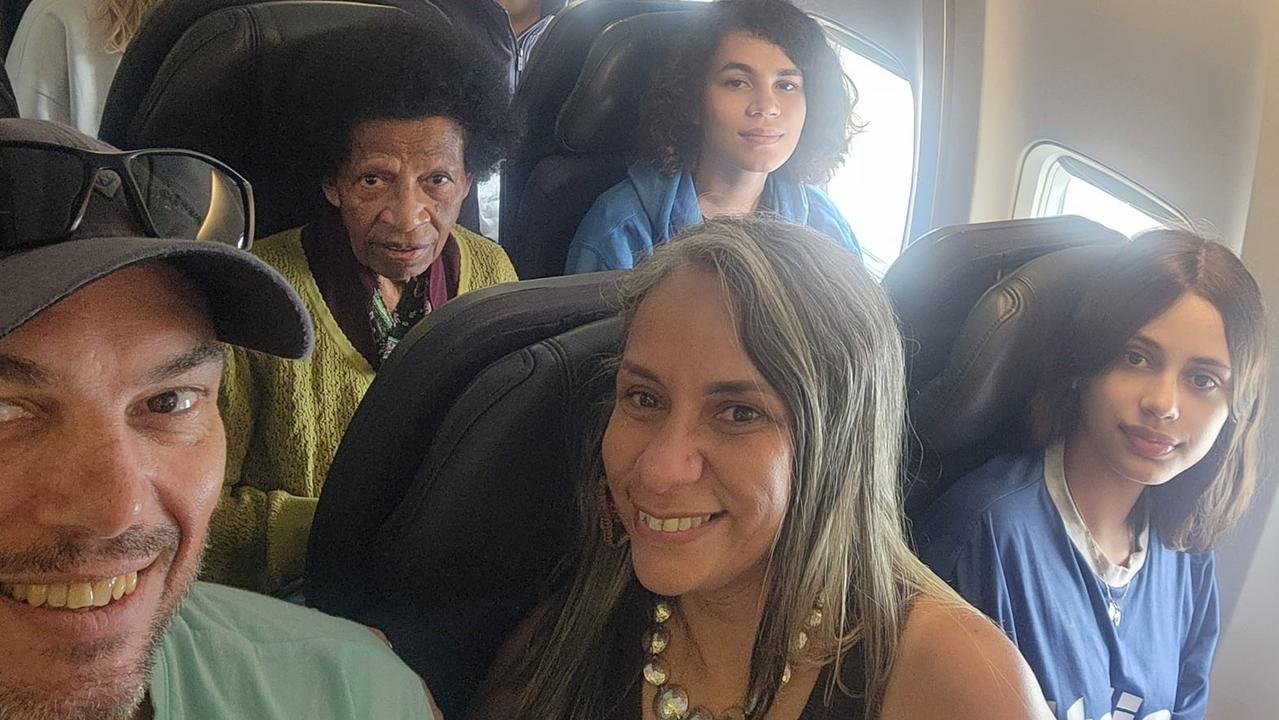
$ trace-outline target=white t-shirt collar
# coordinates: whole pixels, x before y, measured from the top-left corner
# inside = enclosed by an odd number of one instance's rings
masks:
[[[1149,533],[1149,520],[1142,503],[1141,529],[1138,534],[1135,548],[1125,564],[1117,565],[1110,561],[1092,537],[1070,493],[1066,480],[1064,466],[1064,441],[1059,440],[1046,447],[1044,459],[1044,476],[1049,493],[1070,538],[1075,547],[1088,562],[1093,573],[1114,589],[1126,586],[1143,566],[1147,556]]]

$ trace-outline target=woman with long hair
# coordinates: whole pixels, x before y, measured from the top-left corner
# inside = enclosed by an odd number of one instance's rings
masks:
[[[974,604],[1000,622],[1025,655],[1059,718],[1118,716],[1152,718],[1204,716],[1211,660],[1220,627],[1212,548],[1245,509],[1256,485],[1260,418],[1265,396],[1265,320],[1259,288],[1240,260],[1225,247],[1179,229],[1147,232],[1122,248],[1076,310],[1041,381],[1030,408],[1039,446],[1022,454],[994,459],[946,491],[918,525],[922,557]]]
[[[122,56],[144,21],[163,0],[100,0],[96,2],[81,0],[34,0],[24,12],[7,55],[5,67],[11,79],[21,115],[25,117],[61,121],[89,135],[97,136],[105,99]]]
[[[472,711],[472,718],[703,720],[707,718],[1032,718],[1047,712],[1026,666],[996,627],[959,599],[912,554],[903,536],[900,492],[905,400],[901,344],[885,294],[842,244],[810,229],[773,220],[742,218],[709,221],[659,249],[622,282],[625,346],[618,362],[612,412],[579,496],[582,535],[560,583],[508,641]]]
[[[791,222],[823,231],[859,254],[853,230],[817,184],[827,181],[844,159],[855,126],[852,110],[856,95],[819,23],[786,0],[720,0],[707,7],[708,17],[677,40],[668,61],[654,77],[643,101],[636,162],[628,169],[627,178],[600,196],[582,221],[568,250],[567,273],[628,268],[686,227],[710,218],[767,211]]]

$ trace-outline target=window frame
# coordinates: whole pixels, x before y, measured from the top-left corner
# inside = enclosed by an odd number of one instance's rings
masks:
[[[1031,218],[1060,216],[1066,190],[1071,178],[1083,181],[1163,225],[1190,225],[1190,220],[1182,211],[1152,191],[1112,168],[1076,150],[1051,140],[1041,140],[1031,144],[1023,154],[1014,197],[1013,218]]]
[[[920,99],[918,89],[903,64],[894,53],[843,24],[821,13],[811,12],[808,14],[817,21],[832,43],[858,55],[883,69],[905,82],[910,89],[912,126],[911,137],[910,183],[907,192],[906,212],[902,222],[901,236],[897,246],[897,256],[904,252],[908,244],[916,193],[919,181],[920,131]],[[862,251],[865,256],[872,258],[886,269],[895,261],[896,257],[886,262],[863,246]]]
[[[911,80],[900,60],[892,53],[882,46],[850,29],[837,21],[819,13],[810,13],[832,40],[838,44],[874,62],[910,84]]]

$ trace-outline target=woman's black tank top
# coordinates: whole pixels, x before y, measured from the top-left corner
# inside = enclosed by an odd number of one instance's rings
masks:
[[[799,718],[801,720],[863,720],[865,716],[864,698],[848,696],[837,687],[832,692],[830,706],[824,704],[825,692],[833,665],[828,665],[822,671]],[[641,720],[642,683],[637,682],[632,685],[632,689],[611,720]],[[849,653],[842,664],[845,687],[855,691],[863,687],[862,664],[856,653]]]

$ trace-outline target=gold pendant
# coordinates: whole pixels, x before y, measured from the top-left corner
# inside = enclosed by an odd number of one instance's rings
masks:
[[[1112,600],[1108,602],[1108,613],[1113,624],[1117,627],[1119,626],[1122,618],[1121,611],[1118,605]]]

